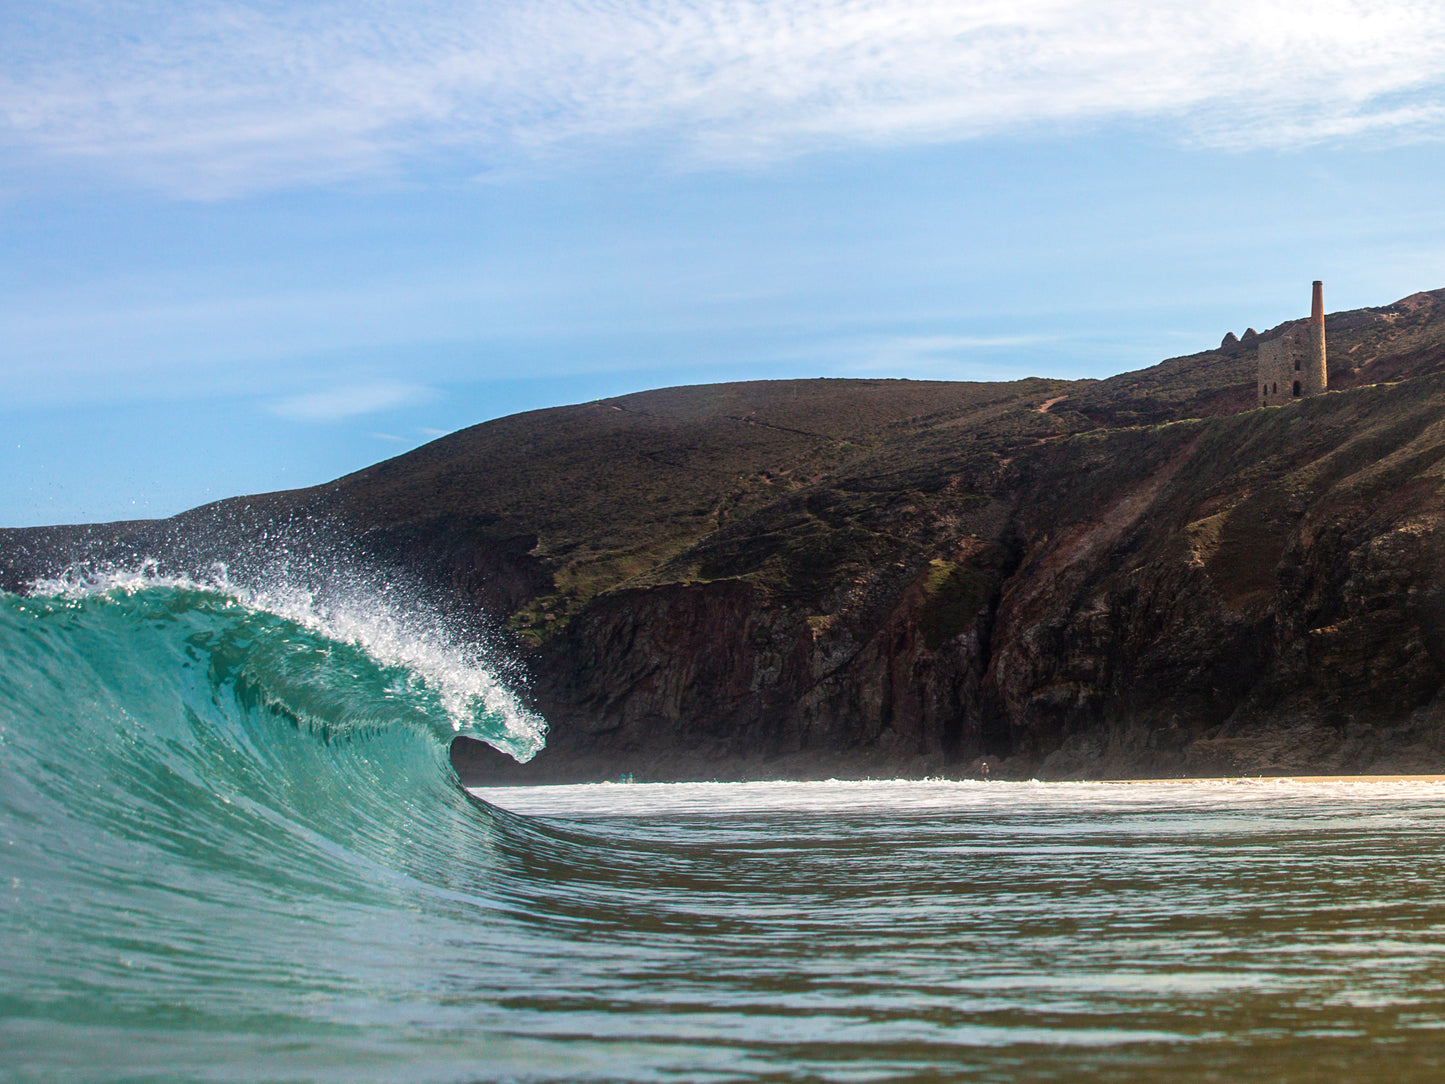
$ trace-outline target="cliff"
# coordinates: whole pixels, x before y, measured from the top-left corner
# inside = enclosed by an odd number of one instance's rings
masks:
[[[471,742],[453,753],[469,781],[925,774],[1068,777],[1445,770],[1445,534],[1445,290],[1328,317],[1331,394],[1279,408],[1253,410],[1256,349],[1285,328],[1105,381],[1027,380],[1003,384],[833,380],[761,382],[671,389],[515,416],[471,428],[319,488],[224,501],[162,522],[0,531],[0,585],[10,590],[76,556],[136,556],[155,551],[231,554],[316,523],[371,560],[408,569],[460,610],[501,624],[530,676],[526,696],[551,722],[549,748],[524,767]]]

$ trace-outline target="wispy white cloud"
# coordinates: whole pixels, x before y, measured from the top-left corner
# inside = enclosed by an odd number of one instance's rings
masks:
[[[522,0],[507,5],[463,0],[329,0],[292,5],[251,0],[76,0],[37,11],[13,4],[0,17],[0,133],[10,153],[89,159],[155,185],[199,196],[396,173],[432,153],[460,153],[482,168],[592,146],[655,140],[683,161],[731,164],[766,161],[824,146],[955,140],[1038,125],[1066,127],[1127,119],[1162,120],[1175,125],[1179,138],[1223,146],[1286,145],[1380,133],[1399,139],[1437,138],[1445,110],[1445,7],[1432,0],[1212,0],[1180,4],[1135,0]]]
[[[423,402],[433,397],[433,391],[423,386],[383,380],[333,388],[286,397],[271,403],[269,409],[279,416],[302,421],[335,421]],[[383,434],[372,434],[383,439],[401,439],[387,437]]]

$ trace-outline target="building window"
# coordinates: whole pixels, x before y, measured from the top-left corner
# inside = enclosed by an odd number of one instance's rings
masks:
[[[1301,371],[1301,359],[1297,356],[1294,361],[1294,367],[1295,371]]]
[[[1293,384],[1293,396],[1298,397],[1301,395],[1301,383],[1297,379]]]
[[[1277,395],[1277,382],[1272,385],[1272,393]]]

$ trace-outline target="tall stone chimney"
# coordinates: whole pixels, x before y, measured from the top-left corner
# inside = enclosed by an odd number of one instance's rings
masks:
[[[1311,315],[1306,328],[1305,355],[1301,369],[1300,395],[1308,396],[1323,393],[1328,387],[1325,328],[1321,281],[1315,279],[1313,286]]]
[[[1259,406],[1278,406],[1291,401],[1322,394],[1328,387],[1324,312],[1321,281],[1315,280],[1313,284],[1311,313],[1307,322],[1294,324],[1275,337],[1260,341],[1258,349]],[[1244,342],[1251,337],[1247,332]]]

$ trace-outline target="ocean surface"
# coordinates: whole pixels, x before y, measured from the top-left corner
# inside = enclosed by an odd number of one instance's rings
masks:
[[[466,792],[448,766],[447,743],[464,732],[525,758],[544,741],[544,722],[525,711],[488,655],[387,599],[175,581],[141,573],[43,583],[34,596],[0,598],[0,1081],[1437,1081],[1445,1069],[1445,786],[1432,782],[1227,781],[1143,784],[892,782],[782,784],[611,784]]]

